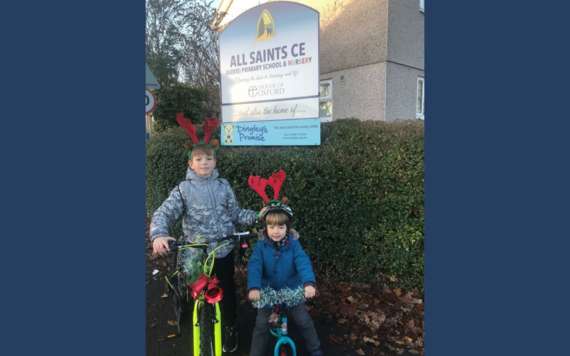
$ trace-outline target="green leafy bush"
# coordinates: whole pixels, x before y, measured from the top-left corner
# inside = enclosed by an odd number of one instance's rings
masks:
[[[423,121],[384,122],[344,119],[321,125],[322,146],[274,147],[222,147],[217,150],[217,167],[221,176],[230,182],[242,208],[261,210],[261,198],[247,184],[248,175],[259,175],[265,178],[282,168],[288,174],[279,195],[288,197],[295,216],[293,226],[301,235],[301,243],[319,270],[334,279],[370,282],[383,282],[406,289],[417,287],[423,291],[424,254],[424,128]],[[179,127],[165,131],[151,138],[147,144],[147,208],[152,215],[174,187],[185,177],[187,158],[183,145],[189,136]],[[171,236],[179,236],[181,229],[179,223],[171,229]],[[268,187],[268,197],[274,194]],[[215,136],[219,139],[219,129]]]
[[[176,127],[180,126],[178,124],[168,120],[157,120],[154,122],[153,129],[153,135],[157,133],[161,132],[170,128]]]
[[[206,117],[209,113],[205,106],[208,99],[208,92],[204,89],[193,87],[187,84],[180,83],[176,83],[167,86],[163,86],[160,90],[154,91],[157,98],[157,106],[153,113],[155,120],[155,132],[159,132],[173,126],[178,126],[176,119],[177,113],[183,113],[185,118],[189,119],[193,122],[201,121],[200,119]]]

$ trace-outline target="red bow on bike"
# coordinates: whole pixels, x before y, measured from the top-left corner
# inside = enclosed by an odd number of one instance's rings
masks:
[[[191,285],[187,285],[193,298],[197,299],[202,290],[207,286],[207,291],[205,294],[205,300],[209,303],[214,303],[218,302],[222,299],[223,295],[223,291],[217,285],[220,281],[216,278],[210,278],[204,273],[199,276],[198,280]]]

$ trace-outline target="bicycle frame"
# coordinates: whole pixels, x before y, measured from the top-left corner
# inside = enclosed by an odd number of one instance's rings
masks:
[[[193,311],[193,352],[194,356],[200,356],[201,353],[200,348],[201,344],[200,339],[200,326],[198,314],[203,305],[207,302],[205,296],[206,289],[205,287],[195,299]],[[222,342],[221,319],[221,312],[218,301],[217,303],[213,303],[214,313],[214,338],[213,342],[214,346],[214,352],[215,356],[222,356]],[[204,261],[203,273],[209,277],[211,274],[213,269],[215,249],[208,255],[206,251],[208,244],[192,243],[179,246],[173,249],[180,251],[189,248],[201,248],[203,252],[204,257],[207,256]],[[181,272],[177,270],[172,274],[171,278]],[[187,284],[186,297],[190,294],[188,291],[189,286]],[[168,284],[172,287],[172,285],[167,277],[165,277]],[[217,248],[219,248],[228,244],[223,244]],[[169,338],[177,336],[175,335],[170,335]],[[209,266],[207,262],[211,259]]]
[[[202,307],[208,303],[212,304],[213,308],[213,320],[214,325],[213,329],[213,352],[215,356],[222,356],[222,341],[221,312],[219,302],[221,298],[213,304],[212,301],[217,299],[209,300],[206,297],[207,287],[201,290],[196,296],[197,289],[192,296],[196,298],[195,299],[192,319],[193,323],[193,350],[194,356],[200,356],[201,352],[201,343],[200,339],[201,333],[201,329],[199,313]],[[213,251],[208,254],[206,249],[209,245],[202,243],[196,243],[199,238],[194,243],[186,244],[172,244],[175,246],[172,250],[177,251],[184,250],[188,248],[201,248],[204,258],[203,274],[207,276],[206,280],[212,281],[209,278],[213,270],[215,258],[215,251],[224,246],[231,244],[231,242],[226,243],[216,247]],[[256,238],[258,234],[251,234],[247,233],[238,233],[225,236],[221,241],[235,238],[236,244],[241,237],[246,238]],[[172,274],[171,278],[181,271],[178,269]],[[166,282],[172,286],[166,276]],[[186,297],[190,294],[186,288]],[[186,281],[188,276],[185,276]],[[190,288],[188,284],[185,285]]]
[[[290,344],[293,352],[293,356],[296,356],[296,348],[294,343],[292,339],[287,336],[288,332],[287,313],[284,306],[280,306],[279,311],[278,319],[274,323],[274,327],[270,326],[270,330],[271,334],[277,338],[277,342],[274,351],[274,356],[279,356],[279,347],[283,344]]]
[[[200,310],[207,302],[205,296],[206,288],[201,291],[199,296],[195,300],[193,311],[193,346],[194,356],[200,356],[201,352],[201,340],[200,342],[201,327],[198,316]],[[221,318],[221,311],[218,302],[213,303],[214,313],[214,333],[213,337],[214,353],[215,356],[222,356],[222,341]],[[215,250],[228,244],[223,244],[208,254],[206,259],[205,259],[203,271],[209,278],[213,270],[213,267],[215,254]],[[185,245],[184,247],[196,247],[201,244],[195,245]],[[208,261],[211,258],[210,266],[208,268]],[[207,253],[203,250],[204,255]]]

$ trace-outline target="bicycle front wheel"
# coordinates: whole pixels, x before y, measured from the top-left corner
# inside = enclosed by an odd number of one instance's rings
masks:
[[[173,291],[172,295],[173,299],[176,319],[177,323],[178,332],[180,335],[180,328],[181,314],[182,316],[187,291],[187,287],[185,282],[185,278],[181,270],[182,259],[182,255],[181,251],[177,251],[174,257],[173,265],[178,272],[171,278],[171,282]]]
[[[293,351],[290,345],[286,344],[282,344],[279,346],[278,355],[279,356],[293,356]]]
[[[178,271],[177,267],[179,263],[179,250],[173,254],[172,259],[172,270],[175,271],[172,276],[165,276],[165,286],[166,292],[172,299],[178,331],[178,334],[180,334],[180,321],[183,308],[183,299],[185,284],[183,275]]]
[[[200,327],[200,356],[214,356],[214,328],[213,317],[214,319],[213,305],[203,301],[198,314],[198,318]]]

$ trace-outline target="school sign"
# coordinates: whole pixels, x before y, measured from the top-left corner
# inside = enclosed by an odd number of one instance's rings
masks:
[[[222,145],[244,146],[249,145],[320,145],[319,93],[319,13],[313,9],[297,3],[283,1],[263,4],[249,9],[231,22],[220,35],[220,62],[222,105]]]

